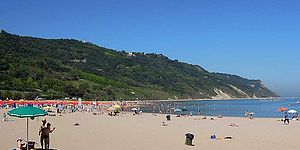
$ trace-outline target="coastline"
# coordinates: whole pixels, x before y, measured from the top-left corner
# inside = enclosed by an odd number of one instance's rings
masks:
[[[128,103],[133,102],[176,102],[193,101],[215,101],[230,100],[234,101],[235,100],[259,100],[268,99],[266,100],[275,99],[279,99],[283,97],[266,97],[264,98],[232,98],[216,99],[168,99],[152,100],[145,100],[147,99],[143,100],[142,99],[138,100],[122,100],[110,101],[113,102],[120,102],[118,101],[126,102],[130,102]]]

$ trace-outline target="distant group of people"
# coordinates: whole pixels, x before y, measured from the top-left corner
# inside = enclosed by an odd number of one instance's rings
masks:
[[[108,115],[111,116],[116,116],[121,112],[117,111],[113,111],[115,112],[109,112]]]
[[[245,111],[244,114],[244,116],[250,119],[253,119],[254,117],[254,113],[253,112]]]
[[[52,130],[51,127],[51,123],[48,122],[48,124],[45,118],[44,120],[43,118],[42,123],[42,124],[40,128],[39,132],[41,147],[43,149],[49,149],[50,141],[50,139],[49,134],[51,133],[55,130],[55,126]]]

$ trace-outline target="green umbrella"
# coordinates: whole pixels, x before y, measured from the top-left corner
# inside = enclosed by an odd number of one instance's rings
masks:
[[[20,118],[26,118],[27,130],[27,150],[29,149],[28,144],[28,118],[34,119],[34,117],[43,116],[47,115],[48,113],[42,109],[37,108],[37,107],[30,106],[26,106],[24,107],[20,107],[9,111],[8,114],[8,115],[13,116]]]

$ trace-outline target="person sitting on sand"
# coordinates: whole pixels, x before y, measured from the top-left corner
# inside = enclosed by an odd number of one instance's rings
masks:
[[[21,150],[26,149],[26,144],[22,138],[18,138],[17,141],[17,148],[14,150]]]
[[[227,136],[222,139],[226,140],[232,140],[232,136]]]
[[[198,116],[202,115],[202,112],[200,111],[198,111]]]
[[[162,126],[167,126],[169,125],[165,122],[162,122]]]
[[[254,119],[254,115],[255,113],[254,112],[250,112],[249,115],[249,119]]]
[[[228,126],[234,127],[238,127],[238,124],[232,123]]]
[[[47,127],[42,130],[44,131],[41,131],[45,134],[44,135],[45,149],[49,149],[50,145],[49,147],[50,143],[50,139],[49,134],[53,132],[55,130],[55,126],[52,130],[51,128],[51,124],[49,123],[47,123]]]
[[[117,116],[119,112],[119,111],[116,110],[116,112],[115,110],[113,116]]]

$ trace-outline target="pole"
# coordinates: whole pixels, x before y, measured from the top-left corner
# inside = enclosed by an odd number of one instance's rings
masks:
[[[27,138],[26,136],[27,140],[27,150],[29,150],[28,139],[28,116],[27,118],[27,122],[26,120],[27,124]]]

